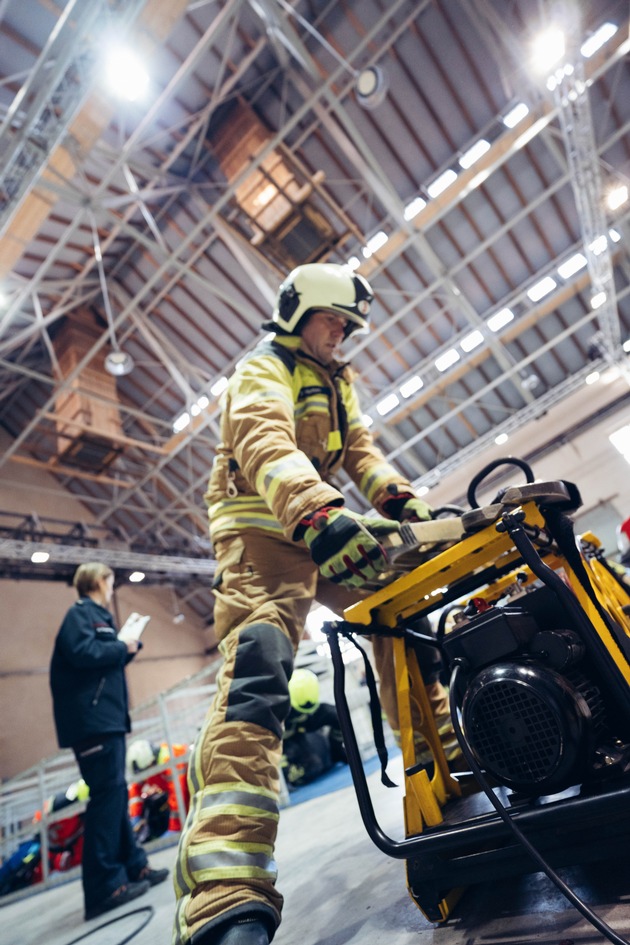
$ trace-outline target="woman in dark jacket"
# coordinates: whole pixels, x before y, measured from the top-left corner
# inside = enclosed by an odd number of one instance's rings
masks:
[[[168,870],[151,870],[145,851],[136,843],[128,814],[128,796],[125,778],[125,736],[131,729],[124,667],[137,653],[140,644],[135,640],[124,642],[118,638],[113,616],[107,608],[113,593],[114,573],[103,563],[85,563],[78,568],[73,582],[80,599],[66,613],[56,638],[50,672],[55,722],[59,746],[73,749],[82,776],[89,788],[89,801],[86,809],[82,875],[86,920],[137,898],[168,875]]]

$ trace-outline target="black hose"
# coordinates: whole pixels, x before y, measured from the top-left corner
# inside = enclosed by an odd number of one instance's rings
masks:
[[[534,475],[532,470],[528,463],[523,460],[513,457],[504,457],[496,460],[486,465],[471,479],[467,493],[467,499],[472,510],[480,507],[476,497],[476,492],[477,488],[488,475],[497,468],[503,465],[509,465],[514,466],[522,470],[525,474],[527,483],[534,483]],[[494,501],[499,501],[501,493]]]
[[[107,927],[131,916],[144,913],[148,913],[146,918],[139,927],[126,937],[116,944],[119,945],[124,945],[141,932],[148,924],[151,920],[155,912],[154,906],[144,906],[139,908],[115,917],[104,923],[84,933],[78,937],[65,944],[68,945],[73,945],[93,935]]]
[[[553,869],[530,842],[514,821],[486,780],[465,737],[459,718],[455,695],[458,685],[458,676],[465,663],[457,657],[453,662],[453,670],[450,681],[449,704],[452,722],[464,756],[473,774],[502,821],[506,824],[534,861],[576,909],[603,935],[614,945],[630,945],[629,941],[619,935],[602,919],[587,906]]]

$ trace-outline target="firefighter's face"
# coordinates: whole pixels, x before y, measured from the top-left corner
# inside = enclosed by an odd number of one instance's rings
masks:
[[[344,334],[347,323],[346,319],[331,312],[325,311],[317,311],[311,315],[301,333],[303,345],[319,362],[327,365],[334,360],[338,348],[344,338]]]

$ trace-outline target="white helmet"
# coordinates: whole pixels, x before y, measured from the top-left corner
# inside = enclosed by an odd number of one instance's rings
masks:
[[[153,766],[157,763],[159,748],[146,739],[137,739],[130,744],[127,750],[126,757],[127,768],[132,772],[138,772]]]
[[[314,263],[299,266],[292,271],[280,286],[271,320],[263,325],[265,329],[291,335],[299,334],[305,317],[315,311],[329,311],[347,319],[345,338],[357,331],[366,332],[369,325],[368,316],[373,296],[372,290],[366,279],[343,265],[327,263]]]

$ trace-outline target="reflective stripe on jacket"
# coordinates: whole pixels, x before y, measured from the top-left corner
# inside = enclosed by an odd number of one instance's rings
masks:
[[[330,481],[343,468],[369,502],[382,514],[381,503],[389,497],[387,487],[394,484],[400,491],[412,491],[409,483],[387,462],[365,426],[349,366],[335,362],[327,368],[299,349],[300,337],[278,335],[272,340],[264,340],[240,362],[225,391],[221,423],[221,439],[205,498],[208,506],[212,541],[252,528],[292,537],[302,517],[325,505],[343,505],[343,495]]]

